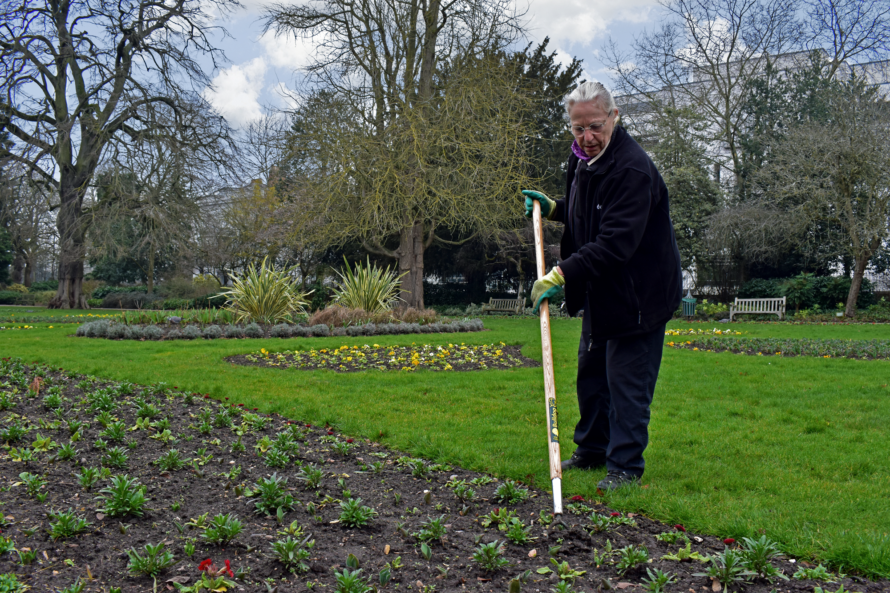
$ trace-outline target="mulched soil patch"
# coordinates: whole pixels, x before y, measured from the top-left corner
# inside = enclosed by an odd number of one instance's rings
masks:
[[[384,590],[451,591],[507,591],[512,578],[522,576],[522,591],[549,591],[557,585],[557,575],[537,571],[556,568],[550,557],[583,574],[574,580],[575,591],[618,589],[641,591],[647,568],[669,571],[679,578],[667,591],[712,591],[710,578],[692,576],[706,565],[661,559],[681,547],[682,539],[671,544],[656,538],[689,537],[692,550],[708,556],[723,551],[726,544],[718,538],[684,533],[641,516],[617,514],[600,501],[567,500],[567,513],[553,520],[550,495],[531,487],[522,501],[523,486],[481,474],[408,457],[370,440],[348,438],[332,427],[320,427],[246,410],[236,402],[218,401],[161,384],[148,387],[119,383],[7,360],[0,362],[0,438],[9,442],[0,460],[0,509],[5,517],[1,540],[16,549],[0,554],[0,574],[14,574],[35,592],[57,591],[80,579],[85,591],[107,593],[115,586],[126,592],[174,591],[173,580],[189,587],[197,582],[200,564],[210,558],[218,568],[228,560],[236,574],[234,591],[303,592],[313,583],[326,591],[337,591],[337,574],[356,562],[374,585],[388,563],[393,579]],[[144,515],[113,517],[97,494],[111,483],[107,476],[87,491],[79,481],[83,468],[107,467],[114,446],[127,456],[125,467],[110,469],[110,475],[137,478],[148,499]],[[251,495],[255,484],[274,475],[286,480],[286,493],[294,498],[293,508],[269,515],[256,512],[259,498]],[[176,562],[153,578],[128,572],[128,549],[145,556],[144,545],[164,543]],[[296,539],[314,541],[302,566],[293,573],[274,556],[272,546],[287,528],[304,530]],[[235,514],[244,527],[229,544],[207,543],[209,530],[199,524],[225,512]],[[83,534],[53,540],[49,513],[71,509],[90,523]],[[532,540],[522,545],[505,541],[505,532],[485,520],[496,508],[521,520]],[[503,557],[510,565],[490,572],[471,560],[478,545],[504,541]],[[766,581],[759,579],[741,589],[748,592],[813,591],[819,580]],[[341,503],[358,498],[377,514],[366,527],[347,527]],[[619,577],[620,548],[644,545],[653,562],[634,567]],[[827,588],[869,592],[890,591],[890,582],[846,578]],[[179,470],[163,470],[153,463],[174,448],[188,463]],[[439,516],[446,531],[440,540],[429,540],[429,559],[419,540]],[[779,559],[773,565],[788,575],[805,563]],[[22,473],[41,476],[46,482],[29,493]],[[306,481],[314,466],[323,473],[317,486]],[[21,564],[19,553],[36,555],[31,563]],[[24,427],[28,432],[15,438],[13,426]],[[183,551],[189,542],[196,547],[190,558]],[[516,501],[497,500],[511,491]],[[66,444],[77,451],[68,458]]]
[[[270,352],[263,349],[254,353],[227,357],[226,361],[240,365],[309,370],[329,369],[339,372],[355,372],[371,370],[390,371],[413,371],[417,369],[427,369],[437,371],[462,371],[506,369],[526,367],[540,367],[541,363],[521,355],[521,347],[495,344],[477,346],[471,345],[450,344],[446,346],[434,346],[430,345],[379,347],[375,346],[347,346],[314,350]]]

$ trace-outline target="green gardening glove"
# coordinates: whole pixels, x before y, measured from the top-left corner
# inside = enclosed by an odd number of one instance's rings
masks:
[[[533,314],[537,315],[542,301],[545,299],[551,299],[561,293],[565,284],[565,278],[554,268],[551,272],[535,282],[532,289],[531,299],[534,304]]]
[[[525,216],[530,219],[533,217],[533,201],[538,200],[541,205],[541,211],[542,215],[549,220],[555,215],[556,206],[556,202],[550,199],[544,194],[536,191],[528,190],[522,190],[521,193],[526,196],[525,199]]]

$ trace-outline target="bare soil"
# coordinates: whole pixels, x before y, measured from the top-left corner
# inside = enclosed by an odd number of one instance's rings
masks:
[[[5,359],[0,365],[0,431],[16,424],[28,428],[27,434],[6,446],[0,462],[0,510],[6,519],[1,532],[17,549],[0,555],[0,573],[14,573],[35,592],[58,591],[80,579],[88,592],[175,590],[173,580],[185,586],[196,583],[199,563],[209,558],[219,567],[227,559],[237,573],[236,591],[337,591],[337,572],[343,573],[351,553],[371,585],[378,585],[379,572],[389,563],[393,578],[382,591],[507,591],[511,580],[519,576],[521,591],[551,591],[560,580],[553,572],[542,574],[537,570],[556,567],[550,557],[584,574],[573,579],[574,591],[624,590],[642,591],[647,569],[669,571],[678,579],[665,590],[694,593],[717,590],[711,578],[692,575],[708,565],[661,559],[681,547],[655,538],[678,530],[638,515],[617,515],[601,500],[566,500],[567,513],[554,519],[550,494],[529,486],[528,499],[512,504],[495,500],[504,480],[404,455],[374,441],[341,435],[335,427],[323,427],[276,415],[263,417],[234,403],[179,391],[175,386],[142,386],[116,383]],[[82,467],[107,467],[106,452],[95,446],[99,438],[126,451],[126,467],[111,469],[111,475],[129,475],[146,487],[147,507],[144,516],[111,517],[97,493],[111,482],[106,477],[87,491],[77,479]],[[732,589],[746,592],[836,590],[842,583],[847,591],[876,592],[890,590],[890,582],[847,577],[831,585],[812,580],[768,581],[760,578]],[[290,570],[274,556],[271,546],[295,520],[314,543],[304,569]],[[286,490],[295,500],[294,508],[278,516],[256,512],[257,496],[248,496],[256,483],[274,473],[287,480]],[[129,573],[127,551],[162,542],[175,556],[175,564],[151,577]],[[243,530],[226,546],[206,543],[203,529],[188,524],[206,513],[210,517],[232,512],[243,524]],[[504,532],[482,522],[494,509],[505,507],[530,528],[531,541],[521,546],[506,540]],[[69,509],[90,522],[84,534],[53,540],[49,512]],[[269,467],[261,450],[281,433],[295,435],[299,446],[284,467]],[[113,395],[114,409],[109,413],[127,427],[123,442],[110,442],[94,408],[105,390]],[[356,497],[377,513],[366,527],[349,528],[341,519],[341,501]],[[489,572],[472,559],[476,546],[497,540],[505,543],[503,555],[510,565]],[[652,561],[618,574],[619,550],[628,546],[645,546]],[[424,558],[418,535],[428,521],[442,516],[447,531],[440,541],[429,541],[430,558]],[[727,547],[719,538],[688,533],[692,550],[710,556]],[[154,462],[172,448],[191,462],[177,471],[163,471]],[[324,472],[318,488],[308,488],[299,471],[312,465]],[[26,472],[44,477],[47,483],[31,496],[19,475]],[[629,518],[632,524],[594,529],[595,517]],[[788,576],[807,563],[783,557],[773,563]],[[464,482],[476,492],[471,501],[459,501],[452,487]],[[148,403],[158,409],[150,427],[137,415]],[[72,460],[59,459],[60,446],[70,443],[77,451]],[[46,451],[34,450],[41,437],[50,437],[56,446]],[[87,423],[73,443],[68,421]],[[34,561],[22,565],[18,552],[37,552]],[[32,451],[32,461],[17,461],[25,447]],[[189,541],[196,547],[190,558],[183,549]],[[176,442],[157,439],[167,429]]]

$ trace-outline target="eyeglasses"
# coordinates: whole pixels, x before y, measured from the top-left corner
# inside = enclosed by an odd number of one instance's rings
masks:
[[[588,130],[595,135],[599,135],[603,130],[608,120],[605,121],[592,123],[587,126],[576,125],[572,125],[571,130],[572,134],[577,137],[582,137],[585,133]]]

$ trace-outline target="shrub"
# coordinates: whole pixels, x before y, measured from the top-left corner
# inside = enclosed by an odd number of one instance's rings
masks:
[[[334,329],[331,333],[332,336],[343,336],[347,335],[347,329],[342,327],[336,327],[338,328],[334,328]]]
[[[149,325],[144,328],[143,333],[144,338],[148,340],[159,340],[163,338],[164,334],[162,329],[156,325]]]
[[[325,337],[330,336],[330,330],[328,326],[323,324],[318,324],[310,327],[311,335],[317,337]]]
[[[45,281],[34,282],[29,288],[29,292],[35,292],[50,291],[55,292],[58,290],[59,282],[56,280],[43,280]]]
[[[256,323],[251,323],[244,327],[244,336],[248,338],[263,338],[264,334],[263,329]]]
[[[185,327],[183,331],[183,337],[186,339],[200,339],[204,336],[200,328],[194,325],[190,325]]]
[[[404,274],[397,276],[395,271],[391,271],[389,267],[379,269],[376,264],[372,265],[368,256],[366,267],[358,263],[353,270],[343,257],[346,264],[344,272],[336,272],[340,277],[340,281],[334,291],[334,301],[347,307],[361,309],[373,313],[390,310],[398,299],[397,295],[400,289],[400,284],[399,280]]]
[[[147,291],[146,287],[139,286],[129,287],[125,287],[106,285],[95,289],[91,295],[92,298],[97,299],[102,299],[106,296],[113,293],[120,293],[139,292],[146,293]]]
[[[311,336],[310,329],[306,327],[301,325],[297,325],[292,328],[292,337],[307,337]]]
[[[292,334],[292,330],[290,325],[282,323],[277,325],[273,326],[270,331],[270,336],[280,338],[289,338]]]
[[[146,308],[156,301],[162,300],[162,297],[153,294],[149,294],[139,291],[132,291],[128,292],[117,292],[106,295],[102,300],[102,308],[141,309]]]
[[[87,324],[85,329],[87,337],[105,337],[109,327],[109,321],[102,319],[104,320],[98,320]]]
[[[144,338],[144,331],[142,327],[136,325],[127,327],[127,332],[124,338],[129,339],[138,340]]]
[[[167,298],[161,303],[160,308],[163,310],[177,310],[186,309],[189,307],[190,301],[189,299],[177,298]]]
[[[0,305],[5,305],[20,304],[23,299],[24,294],[14,291],[4,290],[0,292]]]
[[[280,322],[297,312],[303,313],[307,303],[306,299],[307,295],[298,291],[289,275],[289,270],[276,270],[272,267],[267,267],[267,257],[258,269],[251,264],[244,275],[233,278],[233,287],[224,292],[230,303],[228,309],[234,314],[236,322],[252,321],[270,324]]]
[[[244,333],[243,329],[235,325],[231,325],[226,326],[225,333],[225,338],[244,338]]]
[[[223,336],[223,332],[221,328],[217,325],[212,325],[207,327],[203,331],[203,337],[206,339],[218,339]]]
[[[166,337],[167,340],[174,340],[183,339],[184,336],[181,330],[177,328],[174,328],[167,332]]]
[[[748,281],[740,287],[737,296],[740,298],[779,298],[783,295],[778,282],[773,279],[767,279],[755,278]]]
[[[27,287],[21,284],[15,283],[8,286],[7,290],[10,291],[23,294],[27,294],[29,292]]]
[[[116,323],[112,323],[108,325],[106,332],[105,337],[109,339],[124,339],[127,335],[127,331],[126,326]]]
[[[41,305],[45,305],[49,303],[56,295],[56,291],[52,290],[40,291],[34,291],[32,290],[30,294],[33,298],[34,304]]]

